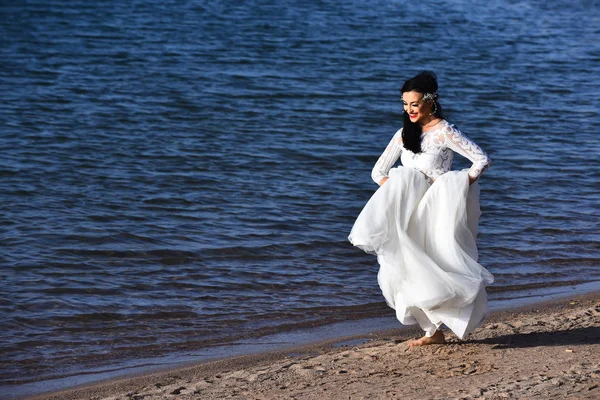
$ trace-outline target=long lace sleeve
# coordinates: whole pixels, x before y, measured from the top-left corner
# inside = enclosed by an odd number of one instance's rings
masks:
[[[402,129],[399,129],[389,143],[384,151],[379,158],[372,170],[371,176],[374,182],[378,184],[385,177],[387,177],[389,172],[400,156],[402,152]]]
[[[475,179],[479,178],[484,171],[491,165],[491,161],[488,155],[479,146],[453,126],[448,126],[445,130],[444,135],[444,139],[446,146],[455,152],[467,158],[473,163],[468,173],[471,177]]]

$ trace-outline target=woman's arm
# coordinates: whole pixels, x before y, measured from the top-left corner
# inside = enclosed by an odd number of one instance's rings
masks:
[[[387,181],[389,172],[400,156],[402,152],[402,129],[399,129],[389,143],[384,151],[379,158],[372,170],[371,176],[374,182],[381,186]]]
[[[455,128],[450,125],[446,130],[444,136],[444,141],[447,147],[465,157],[473,163],[468,173],[470,184],[474,183],[491,164],[491,160],[487,154],[474,142]]]

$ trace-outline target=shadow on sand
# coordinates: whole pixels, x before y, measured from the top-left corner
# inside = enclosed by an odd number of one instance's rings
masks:
[[[475,340],[467,341],[467,343],[473,343],[495,345],[492,347],[496,349],[517,348],[522,348],[542,346],[551,346],[596,344],[600,344],[600,327],[588,327],[578,329],[549,332],[517,333],[498,336],[481,340]]]

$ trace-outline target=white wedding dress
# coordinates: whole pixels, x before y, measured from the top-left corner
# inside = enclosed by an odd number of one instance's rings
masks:
[[[350,243],[376,256],[379,264],[378,283],[389,306],[395,309],[397,317],[402,324],[419,324],[427,336],[432,336],[443,323],[462,340],[481,323],[487,314],[487,299],[485,287],[493,283],[493,276],[477,262],[478,256],[476,241],[480,212],[478,183],[469,184],[469,176],[478,178],[490,164],[490,159],[484,151],[447,121],[443,120],[422,136],[421,153],[416,154],[403,147],[401,129],[395,134],[373,169],[372,178],[377,184],[384,176],[389,178],[374,194],[360,213],[349,235]],[[466,157],[474,163],[468,171],[450,171],[454,151]],[[403,166],[392,168],[400,157]]]

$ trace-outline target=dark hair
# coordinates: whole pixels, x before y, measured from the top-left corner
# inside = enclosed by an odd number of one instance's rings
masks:
[[[413,91],[425,94],[426,93],[436,93],[438,89],[436,74],[431,71],[424,71],[405,81],[401,89],[401,93]],[[406,111],[403,111],[403,123],[404,121],[402,136],[404,147],[414,153],[421,153],[421,143],[422,127],[417,123],[412,123]],[[433,101],[437,104],[435,115],[437,117],[442,117],[442,111],[440,105],[434,97]]]

